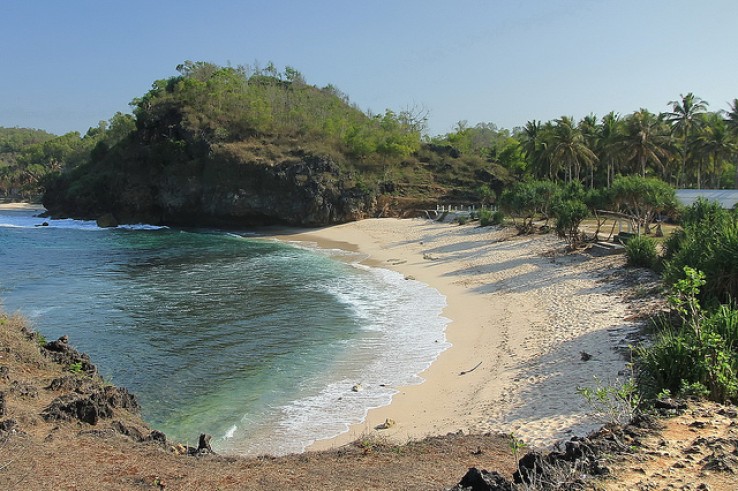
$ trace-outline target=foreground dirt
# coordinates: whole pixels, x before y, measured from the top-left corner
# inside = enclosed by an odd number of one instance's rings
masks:
[[[400,445],[390,445],[376,439],[361,440],[335,450],[275,458],[266,457],[246,459],[217,456],[204,450],[197,455],[186,455],[187,449],[173,442],[166,442],[126,406],[128,400],[97,377],[68,364],[53,361],[54,353],[41,347],[38,337],[28,332],[22,319],[0,315],[0,490],[127,490],[136,489],[217,490],[316,490],[450,490],[471,467],[494,470],[509,481],[517,467],[506,436],[453,434]],[[733,406],[697,403],[659,420],[655,427],[639,431],[617,430],[617,451],[596,457],[602,476],[573,475],[578,483],[559,483],[554,487],[534,487],[520,484],[516,489],[667,490],[738,490],[738,410]],[[48,410],[65,401],[96,400],[100,405],[95,411],[94,425],[80,421],[90,417],[89,410],[65,417],[64,412]],[[94,398],[103,393],[108,399]]]

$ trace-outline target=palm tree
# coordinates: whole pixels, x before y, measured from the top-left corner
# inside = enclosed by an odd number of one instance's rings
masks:
[[[617,170],[617,164],[622,154],[622,144],[623,136],[621,120],[616,113],[610,112],[603,117],[601,123],[598,128],[599,136],[597,143],[597,152],[600,162],[605,165],[606,175],[606,187],[610,187],[613,179]]]
[[[734,137],[738,137],[738,99],[734,99],[730,105],[729,104],[729,109],[726,113],[726,123],[729,130],[733,135]],[[734,187],[738,189],[738,161],[735,161],[736,166],[735,172],[734,183]],[[735,160],[735,156],[733,156],[734,160]]]
[[[549,173],[549,168],[547,160],[546,143],[544,137],[543,127],[540,121],[533,120],[527,122],[522,131],[521,138],[521,145],[529,165],[535,176],[539,178],[544,176]]]
[[[703,121],[700,128],[700,132],[696,135],[696,142],[695,146],[698,151],[704,158],[699,161],[705,160],[712,165],[712,188],[718,188],[724,169],[725,160],[736,152],[736,145],[732,138],[725,120],[718,113],[708,113],[702,116]],[[701,189],[702,179],[701,164],[698,168],[697,181],[698,189]]]
[[[566,170],[566,181],[569,182],[580,179],[580,173],[582,164],[593,167],[598,158],[591,149],[586,145],[583,134],[574,123],[573,118],[567,116],[563,116],[555,121],[550,159],[558,166],[563,165]]]
[[[680,94],[681,100],[668,102],[672,107],[672,112],[666,113],[667,119],[671,124],[673,131],[681,135],[683,145],[681,151],[682,158],[680,167],[677,178],[677,185],[678,187],[685,173],[689,148],[690,138],[693,131],[699,124],[698,114],[704,113],[707,109],[708,103],[690,92],[685,95]]]
[[[597,117],[593,114],[584,117],[578,124],[578,129],[581,133],[585,144],[588,148],[594,152],[598,146],[599,134],[597,121]],[[588,162],[585,162],[589,168],[590,189],[594,188],[594,173],[595,165],[599,158],[597,158]]]
[[[649,162],[657,164],[663,169],[664,165],[661,159],[668,156],[668,139],[661,116],[657,116],[642,108],[625,119],[625,133],[622,145],[626,161],[632,164],[639,170],[642,177],[646,177],[646,167]]]

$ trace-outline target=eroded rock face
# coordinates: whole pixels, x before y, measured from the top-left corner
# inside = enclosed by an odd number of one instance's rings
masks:
[[[310,155],[286,156],[275,162],[247,162],[232,152],[216,149],[207,156],[173,164],[154,170],[150,167],[144,170],[130,165],[125,174],[121,174],[116,185],[105,186],[109,191],[91,200],[87,196],[84,201],[68,192],[69,183],[59,182],[48,189],[43,202],[54,216],[97,219],[101,226],[114,226],[120,223],[145,223],[187,226],[212,226],[235,227],[277,224],[304,226],[319,226],[346,222],[373,216],[377,207],[376,199],[372,193],[356,185],[330,158]]]
[[[97,373],[97,368],[92,364],[88,355],[78,351],[68,344],[68,340],[67,336],[62,336],[57,340],[46,343],[43,347],[43,353],[57,363],[66,366],[71,370],[83,373],[89,376],[95,376]]]
[[[88,394],[71,393],[65,394],[55,399],[51,403],[41,414],[45,421],[68,421],[76,419],[82,422],[92,425],[96,425],[100,419],[113,418],[115,409],[125,409],[136,413],[139,409],[139,405],[134,396],[125,389],[111,386],[109,387],[97,388]]]

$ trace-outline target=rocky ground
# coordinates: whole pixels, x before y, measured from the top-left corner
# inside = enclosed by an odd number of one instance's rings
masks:
[[[319,489],[323,490],[372,489],[442,490],[454,488],[480,490],[586,489],[608,491],[619,489],[650,490],[735,490],[738,486],[738,411],[735,406],[671,401],[663,404],[658,417],[639,417],[631,426],[607,426],[587,438],[573,439],[553,453],[516,455],[507,436],[453,434],[395,446],[377,439],[365,438],[336,450],[292,455],[280,458],[264,457],[249,459],[218,456],[209,451],[208,437],[201,438],[196,448],[168,441],[165,435],[149,428],[138,416],[136,398],[125,390],[104,383],[89,359],[72,348],[66,339],[48,342],[28,330],[22,318],[0,316],[0,490],[247,489]]]

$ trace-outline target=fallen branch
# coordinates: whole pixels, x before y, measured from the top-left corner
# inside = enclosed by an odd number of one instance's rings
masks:
[[[471,369],[467,371],[463,371],[459,373],[460,376],[463,375],[470,373],[478,368],[482,363],[482,361],[480,361],[476,366]]]

